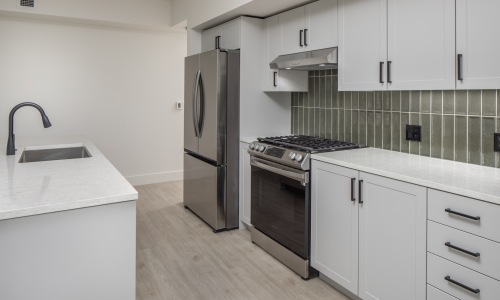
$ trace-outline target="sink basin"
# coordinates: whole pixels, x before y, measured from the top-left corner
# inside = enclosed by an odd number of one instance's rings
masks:
[[[92,157],[84,145],[78,147],[59,148],[49,149],[25,150],[21,155],[19,163],[24,163],[45,161],[60,160],[70,159],[87,158]]]

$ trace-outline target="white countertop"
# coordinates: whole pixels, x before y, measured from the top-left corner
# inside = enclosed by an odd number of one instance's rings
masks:
[[[311,155],[313,159],[386,177],[447,192],[458,194],[493,203],[500,204],[500,169],[433,158],[373,148],[359,149],[317,154]]]
[[[253,142],[257,141],[257,137],[241,137],[240,140],[240,142],[243,142],[249,144]]]
[[[58,138],[42,138],[16,139],[16,145],[17,151],[15,156],[7,156],[3,147],[0,154],[0,220],[81,208],[134,200],[138,199],[138,193],[91,142],[82,137],[62,137]],[[25,148],[52,148],[66,146],[83,146],[87,148],[92,157],[88,158],[26,163],[19,163],[20,157]],[[6,145],[6,141],[2,141],[1,145]]]

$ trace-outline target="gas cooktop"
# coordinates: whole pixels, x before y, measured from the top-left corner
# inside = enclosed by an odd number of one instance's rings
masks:
[[[356,144],[352,143],[332,140],[323,138],[301,135],[292,135],[290,136],[282,136],[274,137],[258,138],[258,141],[264,143],[284,147],[282,148],[292,149],[309,153],[316,153],[352,149],[359,148],[360,146]]]
[[[337,141],[316,137],[300,135],[293,135],[289,136],[284,136],[260,138],[251,144],[248,151],[251,156],[261,158],[298,169],[306,170],[310,170],[310,155],[316,153],[329,152],[352,149],[361,148],[356,144],[347,142]]]

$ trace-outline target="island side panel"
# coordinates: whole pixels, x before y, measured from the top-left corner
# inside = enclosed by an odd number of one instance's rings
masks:
[[[121,300],[135,300],[136,244],[136,200],[119,203],[53,213],[0,221],[0,299],[15,300],[19,299],[84,300],[92,299]]]

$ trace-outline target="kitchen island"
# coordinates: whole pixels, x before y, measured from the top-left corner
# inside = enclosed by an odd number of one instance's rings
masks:
[[[81,137],[63,137],[47,139],[32,138],[16,141],[18,148],[15,156],[6,156],[4,151],[0,156],[0,299],[135,299],[136,208],[137,192],[90,141]],[[91,157],[83,158],[21,163],[20,159],[24,150],[83,147],[87,149]]]

